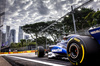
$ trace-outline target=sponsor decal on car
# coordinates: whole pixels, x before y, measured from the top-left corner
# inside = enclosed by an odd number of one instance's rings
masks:
[[[100,33],[100,29],[98,30],[96,30],[89,33],[93,34]]]
[[[52,52],[61,52],[63,50],[61,49],[57,48],[59,49],[52,49]]]

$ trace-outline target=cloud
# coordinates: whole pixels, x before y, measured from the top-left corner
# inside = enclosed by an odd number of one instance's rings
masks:
[[[38,22],[51,20],[55,20],[64,15],[71,10],[70,6],[73,5],[74,5],[74,8],[78,7],[78,6],[87,1],[89,0],[3,0],[1,1],[5,3],[2,4],[0,1],[0,10],[5,10],[6,14],[5,15],[5,19],[4,23],[7,25],[11,25],[10,26],[15,28],[14,26],[24,25],[30,23],[34,23]],[[95,9],[100,8],[99,5],[100,7],[100,2],[98,2],[95,0],[95,2],[93,2],[89,5],[86,7],[96,7],[93,9],[97,10]],[[4,4],[6,4],[6,8],[4,5]],[[5,9],[2,8],[5,7]],[[53,18],[48,18],[51,17]]]
[[[86,7],[91,8],[93,8],[96,12],[99,8],[100,11],[100,0],[94,0],[94,2],[93,2],[86,6]]]
[[[48,7],[46,7],[42,0],[38,0],[37,5],[38,12],[43,15],[47,15],[49,12],[49,11]]]
[[[0,0],[0,12],[1,14],[4,10],[5,11],[6,0]]]
[[[23,9],[27,10],[33,3],[34,2],[31,1],[27,2],[26,6],[23,7]]]

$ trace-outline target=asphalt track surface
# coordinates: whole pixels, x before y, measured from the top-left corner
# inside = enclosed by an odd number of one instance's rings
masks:
[[[60,59],[62,58],[58,59],[57,58],[55,59],[48,59],[47,56],[40,58],[39,58],[35,55],[36,56],[32,56],[32,54],[26,55],[22,54],[24,55],[7,55],[3,56],[6,60],[14,66],[74,66],[67,60],[69,59]]]
[[[23,53],[21,54],[14,54],[10,55],[12,54],[8,55],[10,54],[6,55],[3,55],[4,58],[13,66],[73,66],[69,61],[68,59],[48,59],[47,56],[40,58],[39,58],[34,54],[36,53]],[[91,64],[81,65],[84,66],[100,66],[100,63],[99,65],[100,61],[96,62],[95,61],[97,60],[93,60],[91,57],[92,62],[89,63]],[[88,62],[87,61],[87,63],[88,63]]]

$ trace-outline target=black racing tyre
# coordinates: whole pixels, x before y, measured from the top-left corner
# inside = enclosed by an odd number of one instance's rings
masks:
[[[45,53],[45,51],[43,47],[41,46],[39,46],[37,50],[37,53],[38,57],[44,57]]]
[[[69,61],[74,65],[81,65],[91,63],[91,59],[93,62],[93,59],[97,59],[99,56],[99,43],[98,45],[97,41],[90,37],[86,36],[80,36],[72,38],[71,38],[67,44],[67,53]]]

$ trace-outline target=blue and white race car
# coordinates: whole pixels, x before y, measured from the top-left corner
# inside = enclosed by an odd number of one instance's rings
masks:
[[[62,57],[66,57],[67,55],[67,50],[66,52],[67,45],[67,41],[62,42],[56,44],[58,45],[53,45],[49,46],[48,57],[49,58]]]
[[[65,36],[64,35],[63,40],[55,45],[50,45],[47,52],[48,52],[48,58],[56,58],[67,57],[67,44],[70,39],[71,38],[76,36],[80,36],[79,35],[71,34],[72,35]],[[43,57],[44,55],[45,54],[42,54],[46,52],[42,50],[44,50],[42,46],[39,46],[38,49],[39,50],[38,53],[38,57]],[[77,51],[76,50],[76,52],[77,52]]]
[[[60,57],[58,56],[63,57],[61,56],[66,57],[68,57],[69,61],[74,65],[77,65],[86,64],[90,62],[90,63],[94,60],[99,59],[100,61],[100,27],[99,27],[97,28],[96,28],[89,30],[90,36],[86,36],[74,35],[69,35],[67,36],[68,38],[66,42],[64,43],[58,43],[57,45],[53,45],[49,46],[48,58],[56,57]],[[43,47],[39,47],[38,50],[38,57],[43,57],[44,55],[44,51]]]
[[[59,58],[63,57],[67,57],[67,44],[70,38],[68,37],[73,36],[80,36],[78,35],[67,35],[69,36],[64,36],[62,41],[58,43],[55,45],[53,45],[49,46],[48,57],[49,58],[55,58],[59,57]],[[68,40],[68,38],[69,38],[69,39]]]

